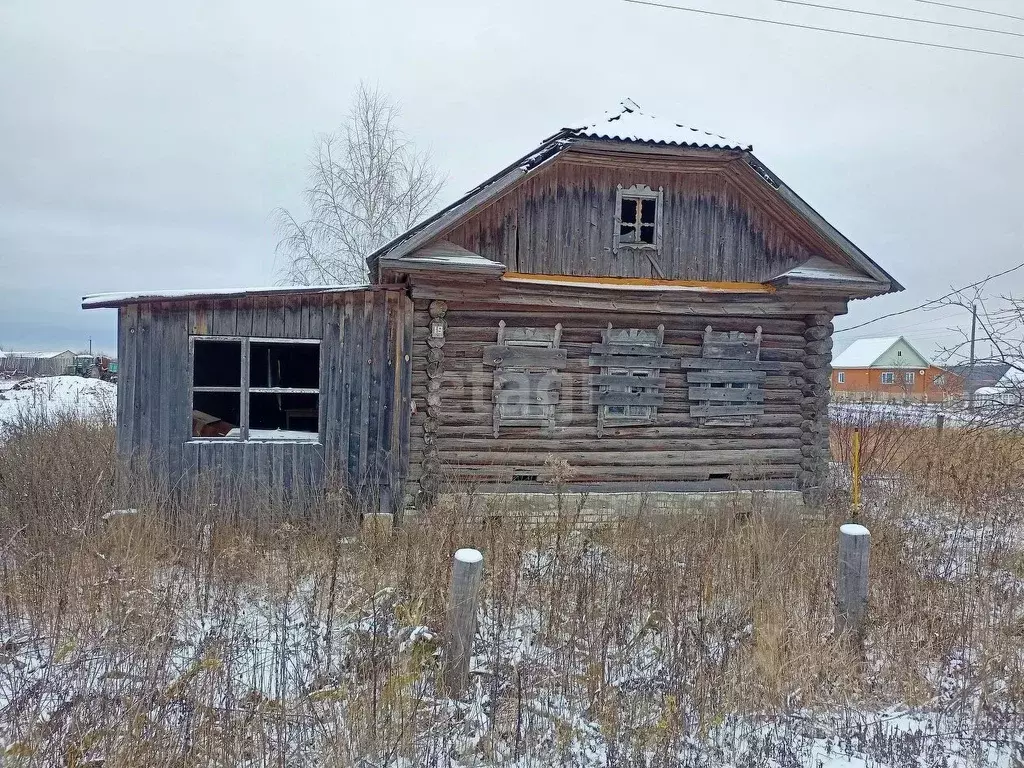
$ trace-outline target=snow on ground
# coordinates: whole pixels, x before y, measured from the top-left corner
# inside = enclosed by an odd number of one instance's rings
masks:
[[[942,414],[946,426],[1019,427],[1022,416],[1020,407],[1009,407],[1004,404],[978,400],[973,409],[968,409],[963,402],[933,403],[883,401],[863,402],[836,401],[829,404],[829,414],[832,421],[859,426],[889,422],[904,424],[909,426],[932,427],[937,426],[937,417]]]
[[[112,420],[115,409],[116,395],[116,385],[108,381],[71,376],[0,379],[0,427],[26,421],[38,422],[65,416],[74,416],[86,419],[101,419]]]

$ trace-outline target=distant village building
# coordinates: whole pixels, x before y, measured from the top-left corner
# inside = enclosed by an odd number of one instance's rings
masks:
[[[944,370],[934,365],[903,336],[858,339],[832,360],[832,391],[836,399],[941,401],[949,396],[953,384],[952,377]]]
[[[19,374],[27,376],[52,376],[63,375],[73,363],[75,355],[70,349],[58,352],[41,352],[15,351],[3,353],[0,357],[0,371],[9,374]]]
[[[175,484],[204,474],[224,482],[282,490],[309,484],[347,490],[387,511],[426,506],[448,489],[493,493],[580,492],[607,499],[629,493],[734,490],[816,491],[829,465],[828,403],[833,321],[851,301],[903,289],[894,279],[824,219],[754,156],[750,146],[643,114],[632,102],[598,122],[564,128],[444,209],[369,256],[371,285],[259,290],[133,293],[85,297],[82,306],[118,308],[118,450]]]
[[[1013,363],[976,363],[971,377],[965,374],[965,385],[968,389],[973,404],[980,407],[989,406],[1011,406],[1015,408],[1024,407],[1024,361],[1017,361]]]
[[[1004,378],[1008,379],[1012,376],[1010,363],[1000,362],[984,361],[986,362],[962,363],[945,366],[945,370],[947,374],[946,389],[951,397],[965,398],[969,399],[976,393],[983,390],[991,392],[1005,386]]]

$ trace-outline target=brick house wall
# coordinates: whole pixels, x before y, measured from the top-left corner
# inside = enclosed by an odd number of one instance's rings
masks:
[[[833,371],[831,377],[832,392],[836,399],[853,399],[870,397],[881,400],[906,399],[925,401],[941,401],[951,396],[955,377],[932,365],[925,368],[903,368],[889,367],[867,368],[838,368]],[[887,373],[893,374],[891,383],[885,383],[882,376]],[[911,377],[910,382],[904,379],[908,373]]]

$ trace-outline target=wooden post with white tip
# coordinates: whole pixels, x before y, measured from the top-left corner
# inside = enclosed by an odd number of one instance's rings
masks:
[[[476,549],[465,548],[455,551],[451,582],[446,634],[446,647],[444,671],[444,680],[450,695],[455,698],[461,697],[466,690],[476,628],[477,606],[483,567],[483,555]]]
[[[848,633],[858,644],[863,638],[867,613],[869,583],[868,577],[870,542],[870,532],[865,526],[854,523],[848,523],[840,526],[838,569],[836,583],[836,632],[840,634]]]

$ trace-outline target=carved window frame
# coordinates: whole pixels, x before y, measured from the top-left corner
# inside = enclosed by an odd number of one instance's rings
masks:
[[[615,254],[621,249],[661,251],[663,236],[663,223],[664,195],[662,186],[655,190],[646,185],[634,185],[625,189],[620,183],[616,190],[614,226],[612,237],[612,250]],[[655,200],[655,216],[653,226],[653,243],[622,241],[622,206],[624,200],[637,200],[637,217],[633,225],[639,229],[641,225],[641,215],[643,200]]]

